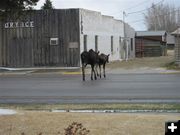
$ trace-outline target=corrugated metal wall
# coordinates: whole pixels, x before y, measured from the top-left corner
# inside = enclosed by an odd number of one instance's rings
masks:
[[[136,38],[136,44],[135,42],[136,46],[135,44],[136,48],[136,57],[152,57],[165,56],[166,54],[166,44],[164,43],[159,42],[161,41],[157,41],[142,39]]]

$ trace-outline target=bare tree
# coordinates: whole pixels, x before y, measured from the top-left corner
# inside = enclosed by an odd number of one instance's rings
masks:
[[[148,30],[166,30],[167,32],[171,32],[177,28],[178,26],[178,24],[180,20],[180,13],[179,9],[177,9],[173,6],[162,4],[158,5],[152,4],[152,8],[148,9],[147,13],[145,14],[144,15],[145,21],[146,27],[147,25]]]

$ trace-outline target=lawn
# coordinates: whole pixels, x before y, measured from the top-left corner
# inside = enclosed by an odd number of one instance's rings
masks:
[[[71,123],[76,122],[80,123],[88,130],[91,132],[87,135],[160,135],[164,134],[165,130],[165,121],[176,120],[180,119],[180,114],[160,114],[156,113],[152,114],[130,113],[132,114],[122,113],[118,113],[114,114],[110,113],[55,113],[51,112],[33,111],[19,111],[17,114],[8,116],[0,116],[0,135],[64,135],[65,131],[63,130],[68,127]]]
[[[153,68],[157,68],[161,67],[165,68],[168,63],[172,63],[175,59],[174,58],[174,51],[170,50],[169,49],[167,56],[155,57],[150,57],[136,58],[131,60],[125,61],[119,61],[111,62],[107,67],[112,69],[117,68],[129,69],[140,68],[146,67]]]

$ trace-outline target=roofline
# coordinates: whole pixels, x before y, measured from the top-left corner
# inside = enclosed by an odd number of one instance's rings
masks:
[[[85,10],[90,12],[94,12],[98,13],[103,16],[111,18],[117,21],[124,22],[122,20],[114,18],[114,16],[102,14],[100,11],[96,11],[83,8],[63,8],[59,9],[34,9],[30,11],[36,11],[49,10]],[[128,23],[128,25],[129,25],[129,24]]]
[[[144,36],[143,37],[156,36],[164,36],[162,34],[158,34],[154,33],[156,34],[150,35],[144,35],[137,36],[137,32],[142,32],[146,33],[150,32],[148,33],[153,32],[157,32],[158,33],[159,32],[163,32],[165,36],[166,33],[166,35],[169,34],[165,31],[135,31],[135,35],[136,37],[140,37]]]

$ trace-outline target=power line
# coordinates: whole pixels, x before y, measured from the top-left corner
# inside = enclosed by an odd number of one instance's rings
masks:
[[[137,20],[129,22],[130,23],[135,23],[144,21],[144,19],[140,19],[138,20]]]
[[[148,8],[138,11],[127,13],[127,14],[123,11],[122,10],[119,12],[114,13],[113,15],[120,14],[118,13],[123,13],[123,15],[126,15],[124,16],[138,13],[142,13],[142,12],[150,9],[153,8],[153,7],[158,5],[164,2],[166,0],[162,0],[157,3]],[[145,3],[147,0],[138,4],[140,5],[141,3],[141,5]],[[135,7],[134,5],[132,8]],[[128,7],[126,10],[129,9]]]
[[[145,4],[145,3],[149,1],[150,0],[146,0],[144,1],[139,3],[131,7],[121,10],[118,12],[110,13],[110,15],[115,15],[121,13],[122,13],[127,10],[132,9]]]
[[[144,4],[148,1],[150,0],[145,0],[147,1],[144,1],[140,3],[138,3],[138,4],[128,8],[124,9],[124,11],[135,8]]]
[[[180,11],[180,9],[176,9],[176,10],[169,12],[165,14],[155,15],[153,18],[157,17],[166,16],[175,12],[175,13],[179,13],[177,12]],[[137,20],[129,22],[130,23],[135,23],[139,22],[144,21],[144,19],[141,19]],[[180,7],[179,6],[179,8],[180,8]]]
[[[164,2],[164,0],[161,0],[161,1],[155,4],[148,8],[138,11],[127,13],[127,15],[139,13],[143,13],[142,12],[150,9],[153,8],[153,7],[158,5]]]

